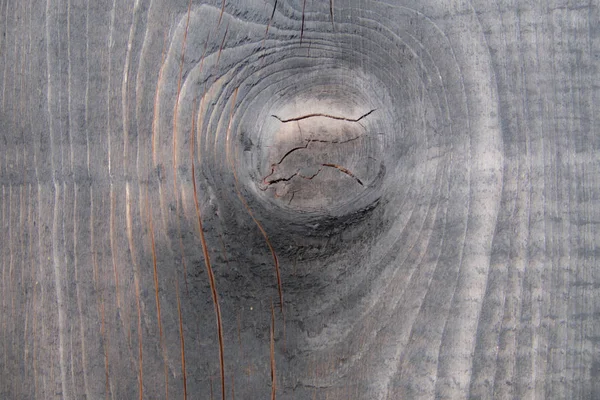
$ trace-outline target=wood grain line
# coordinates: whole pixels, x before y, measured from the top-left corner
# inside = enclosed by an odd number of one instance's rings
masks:
[[[153,274],[155,290],[155,297],[157,312],[157,321],[159,329],[159,339],[163,357],[165,377],[165,395],[167,400],[169,399],[168,380],[168,368],[166,351],[166,347],[164,341],[161,314],[161,309],[159,295],[159,284],[157,266],[157,260],[154,229],[148,193],[146,193],[146,202],[147,216],[149,227],[149,232],[151,244],[151,248],[153,269]]]
[[[284,333],[285,331],[285,319],[283,295],[282,282],[278,257],[265,230],[262,225],[254,215],[251,209],[247,203],[241,192],[234,159],[230,157],[231,131],[231,127],[239,88],[236,88],[232,97],[232,102],[226,137],[226,157],[229,161],[234,179],[235,187],[238,197],[251,218],[254,222],[263,236],[273,258],[275,270],[282,316],[284,320]]]
[[[185,342],[183,328],[183,319],[181,309],[181,304],[179,290],[178,279],[176,276],[175,280],[176,292],[177,306],[179,322],[180,343],[181,353],[181,365],[183,381],[183,394],[184,400],[187,400],[187,378],[185,356]]]
[[[84,384],[84,388],[87,398],[91,398],[92,397],[89,386],[87,359],[88,356],[85,343],[85,326],[84,322],[82,300],[80,287],[81,285],[79,273],[79,265],[78,250],[79,252],[78,239],[79,235],[78,228],[78,221],[80,220],[77,214],[78,206],[78,198],[77,194],[79,189],[78,185],[75,181],[73,188],[73,208],[74,212],[73,219],[73,247],[74,259],[75,281],[76,296],[80,329],[81,353]]]
[[[270,336],[270,361],[271,383],[271,400],[276,400],[276,392],[277,388],[276,381],[276,374],[275,351],[274,337],[275,325],[275,316],[273,303],[271,300],[271,313]]]
[[[60,365],[61,381],[63,393],[63,398],[68,399],[69,397],[67,389],[67,368],[65,351],[66,343],[65,334],[66,336],[67,324],[65,310],[66,305],[64,295],[62,288],[62,266],[59,254],[60,253],[59,244],[62,242],[59,237],[59,224],[61,212],[60,198],[61,194],[61,186],[55,183],[54,188],[54,210],[52,230],[52,246],[54,278],[58,316],[58,331],[59,340],[58,347]]]
[[[140,279],[139,266],[137,262],[136,250],[133,238],[133,225],[131,209],[130,185],[127,181],[125,194],[126,198],[126,226],[133,271],[134,284],[135,288],[136,303],[138,322],[137,331],[138,329],[138,372],[139,394],[139,399],[143,400],[143,343],[142,324],[140,298]]]
[[[117,307],[119,311],[121,308],[120,299],[119,280],[117,254],[117,248],[115,234],[115,222],[116,218],[115,214],[116,210],[116,199],[113,185],[111,182],[110,187],[110,199],[109,234],[112,262],[115,284],[115,295]]]
[[[161,65],[156,85],[153,108],[152,129],[151,147],[153,164],[155,168],[158,163],[158,155],[157,151],[159,136],[159,129],[158,124],[159,120],[160,108],[159,96],[161,87],[164,83],[164,71],[166,67],[165,61],[167,46],[167,33],[166,29],[164,33],[161,61]]]
[[[201,213],[198,199],[195,173],[193,134],[190,141],[190,152],[192,175],[192,182],[194,195],[194,199],[201,243],[204,260],[205,265],[209,279],[210,288],[216,315],[217,323],[217,329],[219,345],[219,361],[221,377],[221,389],[222,399],[225,400],[225,374],[224,351],[223,329],[221,312],[216,285],[204,232]],[[211,391],[211,399],[212,397],[212,389]]]

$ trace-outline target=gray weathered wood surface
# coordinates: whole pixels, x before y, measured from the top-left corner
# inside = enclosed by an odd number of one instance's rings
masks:
[[[600,12],[597,0],[385,0],[211,0],[27,0],[1,0],[0,11],[0,399],[166,399],[420,399],[599,399],[600,389]]]

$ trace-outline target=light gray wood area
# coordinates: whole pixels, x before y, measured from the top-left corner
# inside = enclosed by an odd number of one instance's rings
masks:
[[[321,0],[0,0],[0,398],[5,399],[572,399],[599,399],[600,393],[600,13],[598,0]]]

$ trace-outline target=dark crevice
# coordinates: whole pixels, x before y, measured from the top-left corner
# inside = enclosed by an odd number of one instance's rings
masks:
[[[335,31],[334,18],[334,4],[333,0],[330,0],[330,15],[332,27],[332,30]]]
[[[279,178],[264,182],[268,185],[270,185],[282,182],[287,182],[294,178],[295,176],[299,175],[299,171],[296,171],[295,173],[290,176],[286,178]]]
[[[333,140],[331,141],[319,139],[306,139],[307,142],[306,145],[293,148],[283,155],[279,162],[271,164],[271,169],[270,173],[263,178],[263,183],[268,185],[272,183],[276,183],[281,180],[267,181],[268,178],[274,174],[277,166],[282,164],[285,159],[291,154],[299,150],[307,149],[311,142],[321,143],[338,144],[343,144],[357,140],[364,135],[360,135],[353,138],[341,141]],[[364,184],[346,169],[339,169],[343,172],[358,180],[357,181],[362,185]],[[321,164],[321,166],[331,167],[335,164]],[[294,175],[293,176],[286,180],[290,180]]]
[[[287,182],[291,180],[295,177],[298,176],[304,179],[310,180],[317,176],[320,172],[321,172],[322,168],[319,168],[316,173],[310,176],[306,176],[301,174],[300,171],[302,170],[297,170],[295,173],[290,176],[286,178],[278,178],[273,180],[267,181],[266,182],[266,177],[264,183],[268,185],[270,185],[282,182]],[[266,187],[265,189],[262,190],[266,190]]]
[[[301,168],[291,175],[291,176],[268,180],[274,174],[278,166],[284,162],[288,156],[297,151],[307,149],[312,142],[332,144],[344,144],[357,140],[366,135],[359,135],[345,140],[305,139],[307,143],[303,146],[298,146],[291,149],[284,154],[277,163],[271,164],[271,171],[263,178],[262,182],[265,186],[260,190],[266,191],[270,185],[291,181],[294,177],[298,176],[304,179],[310,180],[317,176],[325,167],[330,168],[334,168],[343,173],[356,180],[359,185],[364,186],[363,182],[345,167],[331,163],[322,163],[316,173],[311,176],[304,176],[300,174]],[[377,109],[373,109],[355,119],[320,113],[309,114],[289,119],[282,119],[275,115],[271,115],[283,123],[296,122],[301,133],[302,131],[299,121],[309,118],[316,117],[323,117],[338,120],[358,123],[366,130],[363,125],[358,122],[365,118]]]
[[[319,143],[338,144],[343,144],[357,140],[364,136],[365,135],[361,135],[345,140],[334,140],[314,139],[305,139],[308,143],[306,144],[313,142]]]
[[[307,149],[310,143],[316,143],[339,144],[343,144],[351,142],[359,139],[365,135],[360,135],[349,139],[338,141],[340,140],[335,140],[313,139],[305,139],[307,143],[303,146],[300,146],[293,148],[283,155],[279,162],[271,165],[271,168],[282,164],[285,159],[291,154],[296,151],[304,149]]]
[[[296,191],[293,191],[289,201],[288,204],[289,206],[294,198]]]
[[[300,44],[302,44],[303,36],[305,21],[305,14],[306,0],[304,0],[303,3],[302,13],[301,30],[300,40]]]
[[[272,114],[272,116],[278,120],[283,123],[287,123],[315,117],[323,117],[338,120],[352,122],[358,122],[364,118],[365,118],[375,111],[377,109],[373,109],[358,118],[355,119],[327,114],[323,113],[314,113],[292,118],[288,119],[283,119],[276,115]]]
[[[322,171],[324,167],[333,168],[349,176],[355,180],[362,186],[364,186],[363,182],[350,171],[346,168],[332,163],[324,163],[319,165],[321,166],[314,175],[308,176],[303,175],[299,172],[302,170],[297,170],[295,173],[288,177],[284,177],[271,180],[267,181],[268,175],[263,181],[267,186],[267,187],[260,189],[264,191],[268,189],[268,186],[283,182],[287,182],[291,181],[294,177],[298,176],[304,179],[311,180],[317,176]],[[273,174],[271,173],[269,176]]]
[[[308,141],[305,146],[302,146],[296,147],[290,150],[282,157],[278,163],[272,165],[272,167],[275,167],[277,165],[281,165],[282,162],[292,153],[298,150],[305,149],[307,149],[311,141]]]
[[[323,167],[327,167],[334,168],[347,175],[353,178],[362,186],[364,186],[361,180],[358,178],[350,171],[346,168],[338,165],[329,163],[322,164]]]

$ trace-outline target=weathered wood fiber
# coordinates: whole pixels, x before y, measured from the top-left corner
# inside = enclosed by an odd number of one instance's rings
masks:
[[[600,395],[600,20],[598,1],[412,0],[99,0],[0,1],[0,399],[9,399],[499,399],[598,399]]]

